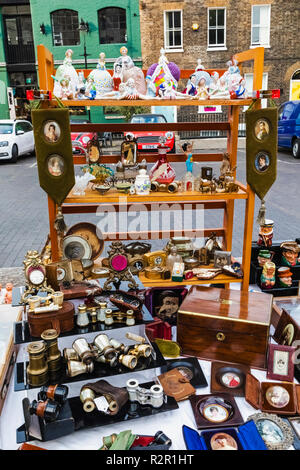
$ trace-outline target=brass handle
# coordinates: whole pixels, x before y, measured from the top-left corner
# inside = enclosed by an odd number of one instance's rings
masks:
[[[217,333],[216,337],[218,341],[224,341],[225,339],[225,334],[221,332]]]

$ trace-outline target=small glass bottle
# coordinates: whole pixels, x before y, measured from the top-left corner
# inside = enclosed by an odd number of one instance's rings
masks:
[[[166,269],[171,272],[172,272],[174,263],[177,262],[182,262],[182,256],[177,253],[177,249],[176,246],[172,246],[170,250],[170,254],[167,256],[166,261]]]
[[[88,316],[87,309],[86,305],[82,304],[78,306],[78,311],[76,323],[78,327],[83,328],[81,327],[85,327],[89,325],[89,320]]]
[[[105,312],[107,308],[107,303],[105,302],[100,302],[100,308],[97,309],[97,320],[100,322],[105,322]]]

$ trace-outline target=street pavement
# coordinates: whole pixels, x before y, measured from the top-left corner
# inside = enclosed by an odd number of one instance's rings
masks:
[[[39,186],[36,160],[34,156],[26,156],[20,158],[16,164],[0,161],[0,193],[2,202],[0,212],[0,268],[15,267],[21,267],[26,252],[30,249],[41,250],[45,243],[49,231],[47,199],[46,194]],[[278,158],[277,179],[266,197],[267,217],[275,220],[274,233],[274,241],[300,238],[300,215],[299,206],[300,184],[300,160],[295,160],[288,151],[280,151]],[[235,257],[241,256],[243,235],[245,201],[235,201],[236,209],[234,223],[233,246],[232,252]],[[223,211],[216,210],[214,211],[206,211],[204,215],[204,227],[222,227]],[[211,139],[210,144],[202,140],[195,141],[195,150],[201,148],[204,152],[212,151],[215,146],[217,151],[224,150],[224,139]],[[68,226],[81,221],[86,222],[99,223],[99,217],[95,215],[84,214],[80,215],[66,215],[66,222]],[[239,180],[244,183],[246,178],[245,151],[241,143],[238,153],[238,166],[237,175]],[[185,173],[185,164],[174,164],[178,179]],[[153,241],[153,249],[158,249],[164,247],[166,240]],[[198,176],[202,164],[195,162],[193,173]],[[220,163],[213,163],[215,174],[219,174]],[[257,239],[258,226],[254,223],[253,239]],[[255,217],[260,205],[258,198],[256,198]],[[75,172],[80,173],[80,169],[78,166]],[[178,227],[177,218],[174,226]]]

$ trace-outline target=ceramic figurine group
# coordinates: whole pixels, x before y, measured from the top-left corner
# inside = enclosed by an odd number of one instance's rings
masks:
[[[259,251],[257,260],[260,267],[262,267],[261,282],[261,287],[264,289],[270,289],[274,287],[276,282],[276,268],[277,270],[278,286],[285,288],[292,286],[292,278],[293,274],[290,268],[300,265],[300,259],[299,255],[300,251],[300,247],[296,241],[288,241],[281,243],[280,248],[281,252],[280,265],[277,269],[275,264],[272,260],[275,253],[269,249],[272,247],[273,229],[274,222],[269,219],[260,225],[259,236],[257,243],[261,248]]]
[[[218,72],[209,73],[205,71],[200,58],[194,72],[190,77],[183,92],[177,90],[180,77],[180,70],[174,62],[169,62],[165,54],[165,50],[161,48],[158,62],[150,65],[145,79],[142,69],[134,65],[133,59],[128,55],[128,49],[124,46],[120,49],[121,55],[115,60],[112,76],[106,68],[106,60],[104,51],[100,53],[96,69],[92,70],[85,81],[83,71],[77,72],[72,64],[73,51],[69,48],[65,54],[65,58],[62,65],[58,67],[56,74],[53,78],[55,83],[53,93],[56,97],[63,100],[98,99],[135,100],[140,99],[146,100],[152,99],[227,99],[246,98],[245,80],[241,75],[235,58],[227,62],[228,70],[220,77]]]

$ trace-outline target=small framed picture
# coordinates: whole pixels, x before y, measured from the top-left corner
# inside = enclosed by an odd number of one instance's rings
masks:
[[[214,267],[217,268],[222,268],[225,266],[231,265],[231,252],[224,251],[220,251],[216,250],[214,253]]]
[[[267,379],[287,381],[293,382],[294,376],[294,372],[293,355],[295,351],[295,347],[274,344],[270,344],[269,347],[268,360]]]
[[[257,120],[254,127],[254,133],[257,140],[262,141],[263,141],[269,136],[270,132],[270,127],[269,123],[266,119],[262,118]]]
[[[256,157],[255,160],[255,167],[258,172],[261,173],[266,172],[270,165],[270,159],[269,155],[265,152],[259,152]]]
[[[125,136],[125,140],[122,142],[121,147],[121,159],[123,164],[126,165],[135,165],[137,160],[137,143],[134,139],[134,138],[133,134],[129,133]]]
[[[60,127],[58,123],[55,121],[46,121],[46,122],[43,129],[45,140],[49,143],[55,143],[59,140],[61,133]]]
[[[300,438],[300,417],[292,417],[288,419],[294,431],[298,438],[299,440]]]
[[[63,157],[59,155],[55,154],[51,155],[50,155],[47,161],[47,167],[49,174],[55,177],[59,177],[63,175],[65,166]]]

